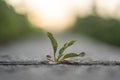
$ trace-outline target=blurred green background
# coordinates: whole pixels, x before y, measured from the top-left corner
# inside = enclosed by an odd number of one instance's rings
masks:
[[[27,36],[28,36],[36,32],[37,30],[32,28],[30,24],[26,18],[25,16],[17,14],[13,9],[12,7],[7,5],[4,1],[0,0],[0,44],[4,44],[11,41],[12,40]]]
[[[85,18],[78,18],[76,24],[75,23],[74,28],[73,28],[69,31],[76,34],[82,34],[93,38],[107,43],[110,44],[117,46],[120,46],[120,22],[119,20],[111,19],[103,19],[98,16],[94,14]],[[6,5],[4,1],[0,0],[0,44],[6,43],[12,41],[12,40],[27,36],[37,33],[41,32],[41,30],[38,30],[31,27],[32,25],[30,24],[25,16],[17,14],[13,9],[13,8],[7,5]]]
[[[90,16],[88,17],[83,19],[79,19],[79,17],[76,23],[75,27],[73,31],[77,33],[81,33],[81,34],[89,36],[93,38],[107,43],[110,44],[117,46],[120,46],[120,22],[119,20],[111,19],[106,19],[108,20],[104,19],[100,18],[101,17],[94,15],[96,16],[92,15],[94,16]]]

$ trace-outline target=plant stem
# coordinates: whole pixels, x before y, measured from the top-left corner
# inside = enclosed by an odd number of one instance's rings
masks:
[[[54,52],[54,60],[56,63],[56,56]]]

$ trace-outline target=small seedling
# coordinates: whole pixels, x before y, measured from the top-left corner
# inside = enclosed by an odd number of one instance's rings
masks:
[[[53,58],[53,60],[50,55],[47,55],[46,57],[48,62],[62,63],[68,62],[70,61],[66,59],[68,59],[76,57],[81,57],[85,56],[85,53],[84,52],[78,53],[80,54],[75,53],[71,53],[65,54],[64,52],[65,50],[76,42],[75,40],[70,41],[65,43],[62,48],[58,51],[58,54],[56,54],[58,48],[58,44],[56,40],[52,34],[53,33],[47,32],[47,35],[51,42],[53,49],[54,53]],[[56,58],[56,56],[57,56],[57,57]]]

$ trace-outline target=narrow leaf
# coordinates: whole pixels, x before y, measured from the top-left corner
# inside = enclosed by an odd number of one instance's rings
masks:
[[[71,40],[73,41],[70,41],[64,44],[64,46],[60,49],[59,54],[62,54],[65,50],[67,48],[75,43],[75,40]]]
[[[56,40],[52,34],[53,33],[47,32],[47,36],[48,36],[52,44],[53,50],[54,50],[54,54],[55,56],[58,46],[58,44]]]
[[[71,40],[73,41],[66,42],[63,47],[59,50],[59,54],[57,60],[58,60],[63,56],[63,52],[70,46],[74,44],[76,41],[75,40]]]
[[[59,51],[59,54],[57,60],[58,62],[59,60],[63,55],[63,53],[65,49],[63,46]]]
[[[63,55],[64,54],[59,54],[57,60],[58,62],[59,60]]]
[[[81,55],[74,53],[71,53],[64,55],[65,56],[61,59],[63,60],[68,58],[77,57]]]
[[[66,48],[72,45],[77,41],[73,40],[71,41],[70,41],[64,44],[65,49]]]

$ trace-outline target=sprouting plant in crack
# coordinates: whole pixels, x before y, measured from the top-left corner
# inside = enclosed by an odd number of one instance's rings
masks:
[[[54,54],[53,52],[54,56],[53,54],[53,60],[50,55],[48,55],[46,56],[48,61],[50,62],[50,61],[58,63],[64,62],[68,61],[66,62],[70,62],[66,59],[77,57],[81,57],[85,56],[85,53],[84,52],[78,53],[80,54],[74,53],[69,53],[65,54],[64,52],[65,50],[76,42],[76,40],[72,40],[65,43],[61,49],[60,47],[60,51],[59,49],[58,54],[56,54],[58,48],[58,44],[56,40],[52,34],[53,33],[47,32],[47,35],[51,42],[53,48]]]

